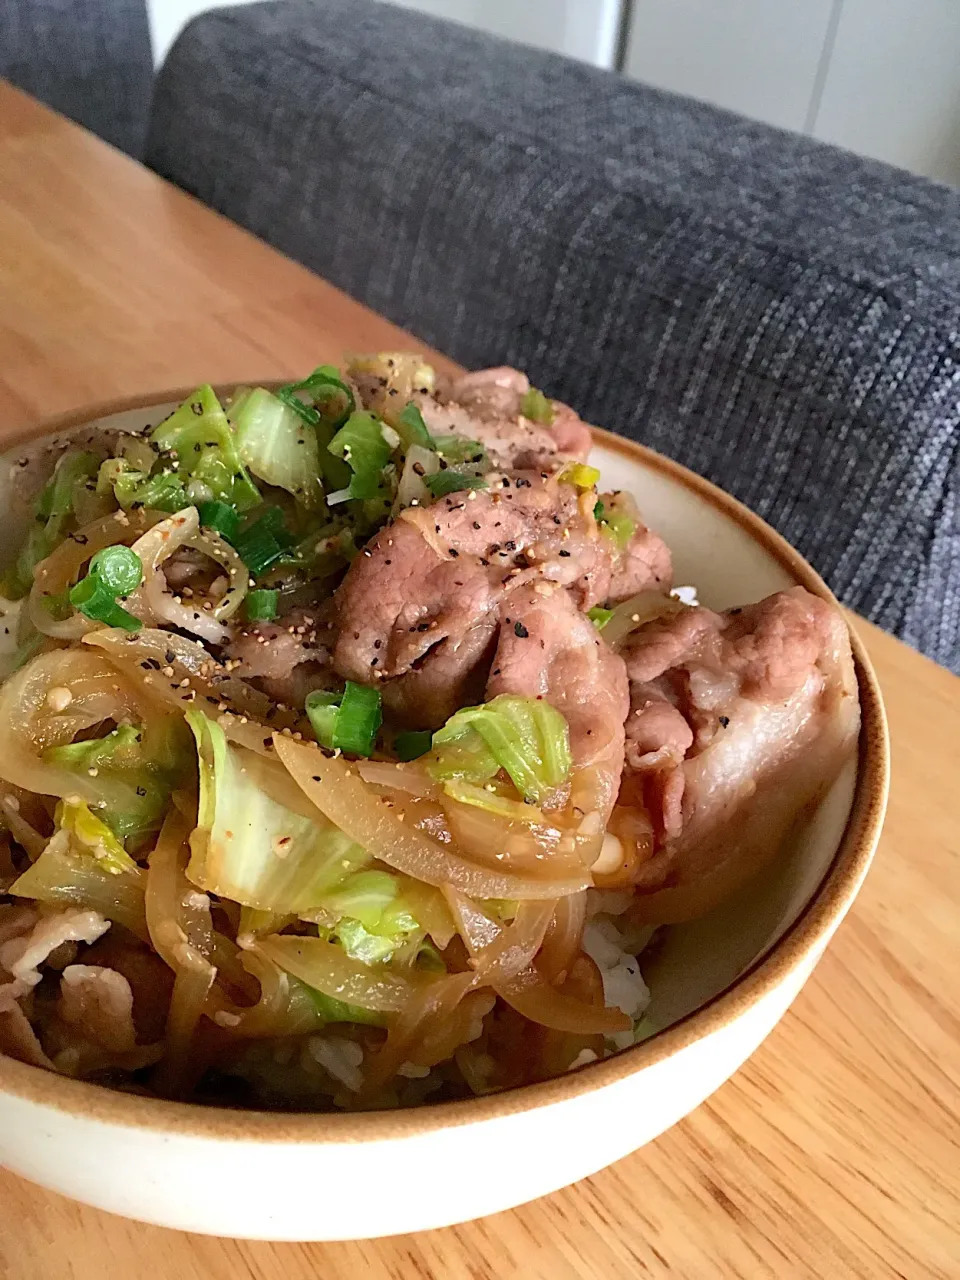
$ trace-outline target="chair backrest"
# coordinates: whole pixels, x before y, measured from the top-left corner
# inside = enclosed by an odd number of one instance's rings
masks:
[[[153,65],[145,0],[0,0],[0,75],[128,153],[140,157],[143,149],[153,84]]]

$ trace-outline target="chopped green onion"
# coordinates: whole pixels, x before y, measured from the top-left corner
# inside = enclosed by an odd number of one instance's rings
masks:
[[[130,547],[121,544],[104,547],[91,558],[88,573],[97,575],[102,583],[116,596],[129,595],[139,587],[143,579],[143,567],[140,558]]]
[[[605,510],[604,503],[598,499],[594,506],[593,514],[595,519],[599,521],[602,519]]]
[[[320,690],[310,692],[305,701],[305,708],[318,742],[329,749],[337,749],[367,758],[371,755],[382,720],[381,697],[379,690],[347,681],[342,695]]]
[[[232,542],[238,532],[240,519],[239,514],[233,506],[220,501],[212,501],[200,504],[198,511],[201,526],[211,529],[227,540]]]
[[[431,731],[409,731],[397,735],[394,741],[394,750],[399,760],[407,762],[421,757],[431,750],[433,736]]]
[[[347,680],[336,720],[333,742],[334,747],[353,754],[369,757],[372,752],[378,730],[382,721],[381,696],[379,689],[363,686]]]
[[[636,522],[628,516],[612,513],[602,520],[600,525],[601,531],[609,536],[621,550],[625,549],[633,537],[636,530]]]
[[[233,540],[234,547],[243,562],[255,577],[291,551],[291,541],[285,527],[282,511],[276,507],[268,507],[256,521],[239,532]]]
[[[384,425],[376,415],[368,411],[357,411],[352,414],[327,446],[330,453],[344,460],[350,467],[352,475],[346,497],[353,499],[370,499],[376,497],[381,483],[383,469],[389,461],[392,453],[391,445],[384,436]],[[335,499],[344,500],[341,492],[328,495],[328,503]]]
[[[331,751],[334,747],[334,734],[341,695],[321,690],[316,690],[307,695],[305,702],[305,709],[318,742]]]
[[[248,592],[245,598],[246,612],[249,621],[272,621],[277,617],[279,590],[257,589]]]
[[[434,498],[438,498],[454,492],[469,490],[480,490],[488,488],[488,481],[482,477],[463,472],[455,468],[449,468],[424,477],[424,482]]]
[[[588,616],[598,630],[602,630],[613,615],[613,610],[601,607],[593,607],[588,612]]]
[[[434,449],[434,443],[425,423],[420,409],[414,402],[409,401],[397,419],[395,427],[405,452],[413,443],[429,449]]]
[[[531,421],[545,425],[551,425],[554,419],[554,411],[552,403],[538,388],[530,387],[522,397],[520,403],[520,413]]]
[[[150,441],[160,450],[173,453],[177,456],[179,476],[186,481],[186,490],[191,501],[198,503],[215,499],[231,504],[241,512],[260,504],[261,495],[247,473],[238,451],[237,439],[211,386],[203,385],[151,432]]]
[[[324,418],[335,427],[343,426],[356,407],[355,397],[349,386],[343,381],[337,368],[331,365],[318,366],[309,377],[300,382],[288,384],[279,388],[276,393],[277,398],[296,412],[307,423],[316,427]],[[330,404],[341,401],[343,406],[331,411]]]
[[[130,595],[143,581],[143,567],[138,555],[128,547],[120,545],[103,548],[91,558],[87,575],[69,591],[69,601],[77,610],[93,620],[131,631],[140,630],[142,623],[117,603],[117,597]]]
[[[571,463],[563,469],[558,478],[562,482],[568,483],[582,490],[588,490],[594,488],[600,477],[600,469],[581,463]]]
[[[475,464],[479,470],[490,470],[490,461],[482,443],[456,434],[447,434],[434,437],[433,442],[439,456],[448,463],[456,465],[467,463]]]

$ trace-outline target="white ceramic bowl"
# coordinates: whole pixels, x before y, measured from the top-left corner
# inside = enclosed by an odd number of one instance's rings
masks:
[[[776,1024],[804,983],[857,893],[879,837],[888,783],[888,743],[879,690],[857,637],[853,638],[863,717],[858,759],[853,760],[783,857],[738,895],[701,921],[672,928],[654,966],[644,968],[653,993],[650,1018],[657,1033],[622,1054],[552,1081],[478,1099],[405,1111],[353,1115],[281,1114],[206,1108],[139,1097],[64,1078],[0,1056],[0,1161],[26,1178],[108,1211],[188,1231],[249,1238],[323,1240],[377,1236],[438,1227],[515,1206],[589,1175],[652,1140],[703,1101],[741,1065]],[[677,583],[696,583],[703,602],[718,609],[750,601],[797,583],[829,598],[828,590],[806,562],[764,523],[722,492],[661,456],[600,431],[594,458],[606,485],[633,491],[648,522],[663,535],[674,553]],[[106,418],[135,428],[158,420],[174,402],[117,406],[54,424],[59,432]],[[22,516],[8,506],[2,539],[6,542]]]

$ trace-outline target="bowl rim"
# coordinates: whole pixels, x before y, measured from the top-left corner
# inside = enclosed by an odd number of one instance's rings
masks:
[[[873,667],[846,610],[861,702],[857,776],[848,820],[831,862],[809,902],[783,936],[727,988],[668,1028],[614,1056],[552,1079],[483,1096],[404,1109],[348,1113],[259,1111],[158,1099],[66,1077],[0,1054],[0,1097],[6,1095],[84,1119],[162,1134],[234,1142],[332,1146],[396,1140],[485,1122],[572,1100],[619,1083],[729,1026],[807,964],[812,964],[853,902],[875,852],[885,813],[890,777],[889,734],[880,690]],[[751,535],[798,583],[840,609],[839,602],[809,563],[770,525],[721,488],[664,455],[603,428],[592,427],[595,443],[685,486]],[[1,440],[4,454],[41,437],[71,432],[115,414],[179,402],[191,394],[192,388],[124,397],[44,419]],[[233,390],[229,382],[216,390]]]

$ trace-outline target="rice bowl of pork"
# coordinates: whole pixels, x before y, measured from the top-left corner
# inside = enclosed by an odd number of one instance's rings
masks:
[[[619,963],[613,940],[595,929],[589,951],[600,967],[618,971],[644,1008],[642,1039],[600,1062],[586,1057],[556,1078],[480,1096],[404,1109],[315,1114],[203,1106],[115,1090],[0,1056],[0,1161],[19,1175],[110,1212],[183,1230],[244,1238],[326,1240],[379,1236],[444,1226],[515,1206],[587,1176],[649,1142],[701,1103],[745,1061],[775,1025],[804,984],[858,891],[879,838],[888,786],[888,745],[882,701],[862,644],[851,636],[861,718],[857,749],[827,792],[794,823],[781,855],[704,916],[664,927],[640,974]],[[605,486],[634,494],[646,523],[663,537],[673,552],[676,582],[695,585],[701,602],[715,611],[734,608],[798,586],[836,605],[815,571],[764,522],[707,482],[645,448],[597,429],[590,458]],[[43,434],[62,434],[99,424],[139,431],[174,408],[182,396],[166,395],[97,409],[46,425]],[[383,1178],[378,1170],[451,1170],[451,1176],[436,1178]],[[7,527],[3,543],[14,545],[19,531]]]

